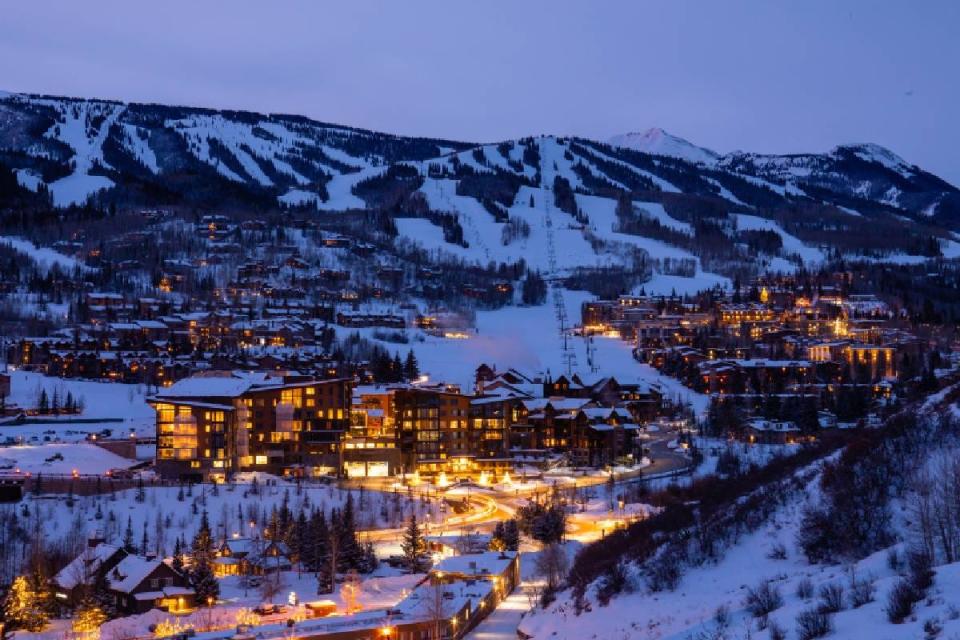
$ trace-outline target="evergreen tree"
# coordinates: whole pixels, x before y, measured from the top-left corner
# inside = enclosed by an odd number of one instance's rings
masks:
[[[419,378],[419,365],[416,357],[412,349],[410,349],[406,357],[403,368],[404,378],[408,381],[413,381]]]
[[[128,522],[124,534],[123,543],[122,545],[125,551],[131,554],[136,554],[137,550],[134,541],[134,535],[132,527],[132,517],[128,517]]]
[[[401,542],[401,547],[407,568],[411,572],[415,572],[419,570],[421,566],[421,556],[426,550],[426,542],[416,518],[416,514],[411,514],[410,518]]]
[[[44,599],[35,589],[27,578],[19,575],[13,582],[6,596],[3,608],[4,620],[7,628],[16,629],[22,629],[33,632],[41,631],[47,623],[48,617],[44,605]]]
[[[391,382],[400,382],[403,378],[403,364],[397,351],[394,356],[391,366]]]
[[[44,387],[40,393],[37,405],[38,411],[41,414],[45,414],[49,412],[49,401],[47,393]]]
[[[314,569],[318,583],[318,594],[332,593],[334,585],[334,572],[332,568],[332,544],[331,531],[328,526],[325,514],[322,510],[318,510],[313,532],[313,539]]]
[[[184,570],[184,560],[181,539],[178,535],[176,539],[173,554],[171,565],[172,568],[179,573],[183,574]]]
[[[135,496],[135,502],[141,503],[145,502],[145,488],[143,478],[142,476],[138,476],[138,481],[137,488]]]
[[[344,508],[337,523],[336,531],[339,543],[338,548],[337,568],[339,572],[344,573],[352,569],[359,570],[362,565],[362,550],[357,539],[352,492],[348,492]]]
[[[505,550],[506,547],[504,537],[504,521],[498,521],[495,527],[490,543],[490,549],[494,551],[500,551]]]
[[[520,533],[518,524],[515,519],[509,519],[504,523],[503,534],[503,539],[506,551],[518,551],[520,542]]]
[[[73,617],[71,625],[71,630],[81,638],[98,638],[100,628],[108,618],[105,612],[100,608],[99,604],[92,597],[81,602]]]
[[[368,540],[363,546],[363,562],[360,571],[363,573],[371,573],[377,569],[379,562],[378,558],[377,558],[373,544]]]
[[[212,566],[213,556],[213,546],[210,528],[206,509],[202,513],[200,527],[193,541],[190,574],[190,581],[196,593],[197,602],[201,604],[212,604],[219,596],[219,584],[214,575]]]

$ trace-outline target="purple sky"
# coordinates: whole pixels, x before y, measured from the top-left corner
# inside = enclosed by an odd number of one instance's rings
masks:
[[[53,2],[32,0],[5,4],[0,25],[0,89],[18,91],[296,113],[327,121],[399,133],[488,141],[541,133],[576,134],[603,139],[617,133],[656,126],[721,152],[739,149],[767,152],[823,151],[841,142],[876,142],[960,185],[960,3],[951,0],[916,3],[884,1],[726,2],[449,1],[205,2]]]

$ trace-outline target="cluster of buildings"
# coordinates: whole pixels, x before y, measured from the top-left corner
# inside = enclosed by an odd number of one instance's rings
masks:
[[[836,402],[839,393],[853,389],[875,400],[889,398],[898,380],[916,378],[930,364],[930,343],[903,329],[903,322],[878,297],[868,294],[843,294],[838,286],[822,286],[814,293],[790,280],[755,282],[750,302],[731,299],[695,304],[632,296],[583,303],[580,331],[619,336],[633,343],[635,357],[678,379],[695,391],[719,397],[756,398],[766,396],[814,398],[821,410]],[[753,430],[754,439],[791,439],[793,424],[763,424]]]
[[[294,618],[290,621],[272,622],[191,634],[203,640],[226,640],[231,637],[288,638],[294,633],[297,638],[323,640],[365,640],[371,637],[412,640],[430,637],[457,639],[463,637],[496,608],[520,583],[520,553],[507,551],[470,550],[460,555],[450,555],[436,563],[424,577],[392,607],[337,613],[336,605],[328,600],[304,605],[311,614]],[[112,606],[122,615],[134,615],[157,609],[175,614],[192,612],[199,603],[184,574],[163,560],[137,555],[93,537],[83,551],[53,577],[55,600],[65,608],[75,608],[96,590],[98,598],[109,598]],[[217,554],[217,561],[238,561],[221,563],[218,567],[235,567],[240,563],[250,563],[254,554],[249,545],[235,540],[226,542]],[[259,550],[265,559],[263,571],[290,571],[291,563],[279,551]],[[218,575],[230,575],[236,571],[225,571]]]
[[[638,460],[643,455],[641,433],[650,422],[675,411],[656,386],[641,383],[623,384],[609,376],[588,384],[577,376],[541,379],[512,369],[501,372],[483,364],[477,369],[475,387],[469,395],[455,385],[423,383],[384,385],[356,385],[353,378],[319,378],[286,372],[215,371],[200,373],[159,390],[149,401],[156,411],[157,445],[157,471],[166,478],[222,480],[241,470],[307,477],[333,475],[356,477],[419,476],[448,481],[464,478],[494,482],[523,465],[552,463],[596,467]]]

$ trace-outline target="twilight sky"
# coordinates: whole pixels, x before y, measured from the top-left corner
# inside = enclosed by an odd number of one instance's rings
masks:
[[[477,2],[385,0],[381,2],[353,0],[285,2],[165,0],[161,1],[5,2],[0,23],[0,87],[4,90],[304,114],[320,120],[398,133],[489,141],[541,133],[576,134],[598,138],[656,126],[721,152],[741,149],[764,152],[824,151],[842,142],[875,141],[958,185],[960,180],[960,1],[936,0],[914,3],[879,0],[732,1],[595,2],[487,0]]]

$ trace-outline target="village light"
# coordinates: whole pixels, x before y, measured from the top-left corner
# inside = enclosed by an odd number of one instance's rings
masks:
[[[383,626],[380,631],[381,635],[385,637],[389,637],[392,633],[392,628],[387,626]]]

